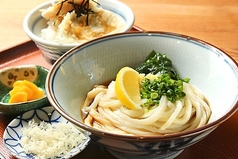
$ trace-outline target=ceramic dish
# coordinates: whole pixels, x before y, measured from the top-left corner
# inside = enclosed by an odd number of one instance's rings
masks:
[[[49,106],[50,107],[45,107],[34,110],[29,111],[17,117],[11,122],[9,124],[6,128],[3,135],[3,139],[4,145],[11,153],[14,156],[21,159],[27,159],[34,158],[34,156],[28,154],[27,155],[19,142],[22,136],[21,129],[27,126],[29,121],[33,119],[37,122],[44,121],[51,124],[56,123],[62,122],[63,123],[67,123],[69,122],[62,117],[55,111],[53,107]],[[87,132],[82,131],[85,133],[86,137],[78,146],[71,150],[69,154],[66,156],[60,157],[56,157],[59,158],[70,158],[76,155],[85,149],[88,144],[90,140],[87,133]],[[83,133],[81,132],[79,131],[79,133]]]
[[[77,126],[83,128],[91,133],[91,140],[99,143],[107,148],[112,154],[118,158],[143,159],[168,159],[175,158],[186,148],[200,141],[208,135],[221,124],[231,117],[238,109],[238,79],[237,64],[235,60],[230,57],[224,52],[218,48],[204,41],[185,35],[175,33],[146,31],[146,32],[123,33],[100,38],[81,45],[71,50],[62,56],[52,67],[47,77],[46,90],[47,95],[50,102],[60,114]],[[119,70],[126,66],[134,68],[138,67],[146,58],[152,50],[167,55],[173,63],[174,67],[183,78],[191,78],[190,82],[200,89],[206,96],[211,106],[212,114],[207,124],[198,128],[180,132],[160,134],[146,135],[141,134],[129,135],[123,134],[128,130],[134,130],[131,127],[122,133],[113,131],[103,130],[104,126],[101,126],[106,122],[90,121],[83,122],[85,109],[80,110],[79,103],[83,103],[86,97],[88,92],[98,84],[108,84],[111,80],[115,79]],[[93,114],[104,112],[100,119],[112,119],[110,124],[116,121],[120,121],[120,124],[115,123],[115,128],[121,127],[123,130],[131,125],[135,127],[135,131],[140,130],[143,124],[141,123],[139,118],[133,118],[125,113],[119,113],[118,109],[110,109],[117,112],[114,114],[108,107],[105,111],[102,109]],[[97,123],[102,129],[91,127],[92,123]],[[153,120],[143,117],[143,121],[147,120],[153,122]],[[160,128],[154,128],[155,132]],[[176,125],[176,127],[181,127],[181,125]],[[131,109],[128,114],[132,113]],[[107,95],[98,98],[102,98]],[[157,116],[157,114],[152,115]]]
[[[19,80],[27,80],[33,83],[39,88],[43,90],[45,90],[45,85],[46,77],[48,73],[48,69],[45,68],[41,66],[35,65],[19,65],[21,66],[17,66],[7,67],[1,70],[0,71],[0,114],[3,114],[15,116],[19,115],[27,111],[45,106],[49,105],[48,99],[47,98],[45,94],[42,98],[41,98],[34,100],[25,102],[13,103],[8,103],[10,97],[9,92],[12,90],[14,82],[18,81]]]
[[[70,49],[80,44],[81,43],[71,44],[64,44],[66,43],[61,44],[43,39],[42,37],[41,39],[41,30],[47,27],[47,22],[41,15],[40,9],[45,8],[51,6],[51,1],[49,1],[39,5],[34,8],[28,13],[24,19],[23,24],[23,26],[24,30],[29,37],[35,42],[37,46],[42,52],[46,61],[52,64],[62,55]],[[98,3],[99,1],[101,7],[106,10],[111,12],[116,15],[125,22],[125,27],[124,27],[120,30],[117,32],[125,32],[129,31],[132,27],[135,19],[134,14],[130,7],[123,3],[123,2],[112,0],[98,0]]]

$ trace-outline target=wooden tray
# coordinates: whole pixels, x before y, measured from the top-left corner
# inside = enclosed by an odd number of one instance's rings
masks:
[[[238,111],[228,120],[222,124],[214,131],[207,137],[198,143],[184,150],[176,159],[236,159],[238,156]],[[25,64],[35,64],[43,66],[49,68],[52,66],[46,62],[43,57],[40,51],[32,41],[30,41],[5,51],[0,52],[0,69],[9,66]],[[116,159],[108,151],[96,143],[91,142],[87,148],[81,153],[74,157],[74,159],[78,158],[85,159],[94,159],[92,158],[101,159]],[[6,116],[0,114],[0,153],[7,159],[15,159],[6,149],[3,144],[2,138],[4,130],[8,124],[13,118]],[[142,31],[142,29],[138,27],[134,26],[131,31]],[[2,159],[1,156],[0,154],[0,159]]]

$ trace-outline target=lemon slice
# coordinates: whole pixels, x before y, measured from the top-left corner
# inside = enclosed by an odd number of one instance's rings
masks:
[[[139,73],[133,69],[129,67],[123,67],[118,73],[116,77],[115,86],[115,91],[118,98],[124,106],[125,106],[130,109],[141,109],[140,103],[141,104],[140,92]]]

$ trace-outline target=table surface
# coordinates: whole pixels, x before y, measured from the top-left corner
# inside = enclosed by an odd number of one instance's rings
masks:
[[[170,0],[120,0],[132,8],[135,14],[135,25],[140,27],[145,30],[149,31],[160,31],[173,32],[187,35],[201,39],[220,48],[230,55],[234,60],[238,62],[238,33],[237,29],[238,23],[238,0],[178,0],[174,1]],[[225,122],[221,124],[218,128],[202,141],[186,149],[178,158],[211,159],[215,158],[228,159],[235,159],[238,155],[238,111],[232,117]],[[19,1],[11,0],[6,1],[1,1],[0,10],[0,54],[9,50],[30,41],[30,40],[24,32],[22,25],[24,17],[31,9],[37,5],[46,1],[47,0],[23,0]],[[0,152],[7,158],[13,158],[4,147],[2,143],[2,136],[3,130],[7,124],[11,119],[0,114]],[[103,153],[105,152],[97,144],[92,144],[90,147],[85,149],[79,156],[89,158],[99,157],[90,152],[100,149]],[[8,60],[0,56],[0,66],[4,67]],[[50,68],[50,64],[45,63],[42,58],[41,64]],[[113,158],[112,156],[105,154],[104,153],[104,158]],[[24,61],[28,64],[36,61]]]

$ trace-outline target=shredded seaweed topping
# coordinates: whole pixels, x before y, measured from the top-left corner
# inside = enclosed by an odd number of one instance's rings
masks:
[[[75,12],[77,16],[77,18],[83,15],[86,15],[86,23],[87,27],[89,24],[88,22],[89,14],[93,14],[95,13],[90,7],[89,9],[89,4],[90,0],[82,0],[83,1],[79,4],[74,2],[74,0],[65,0],[61,2],[60,3],[60,7],[57,13],[56,14],[57,16],[61,16],[59,14],[64,4],[64,3],[68,3],[72,5],[74,9],[67,12],[70,12],[75,11]],[[99,3],[93,0],[91,0],[93,2],[99,5],[100,5]]]

